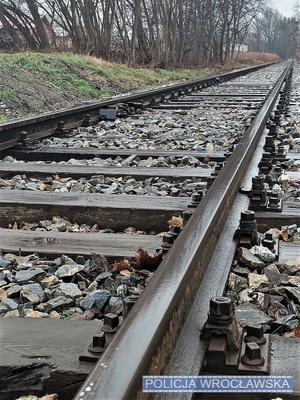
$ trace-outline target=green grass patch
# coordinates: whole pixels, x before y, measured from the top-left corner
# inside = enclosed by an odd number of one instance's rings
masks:
[[[79,91],[80,93],[88,95],[92,97],[96,97],[98,94],[95,90],[91,88],[88,82],[75,76],[70,74],[65,74],[62,80],[67,82],[71,85],[71,89],[74,93]]]
[[[3,89],[5,90],[1,90],[1,98],[5,101],[10,100],[13,95],[13,90],[9,89]]]

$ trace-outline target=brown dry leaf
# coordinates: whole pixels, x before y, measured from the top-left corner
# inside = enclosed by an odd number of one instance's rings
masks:
[[[131,276],[132,274],[129,270],[125,269],[124,269],[120,271],[120,275],[125,276]]]
[[[60,179],[61,178],[57,175],[53,175],[53,180],[55,180],[55,181]]]
[[[288,228],[285,229],[281,231],[281,236],[283,240],[287,242],[288,240],[289,242],[288,232]]]
[[[183,225],[183,218],[181,216],[175,217],[177,216],[174,216],[167,222],[170,227],[172,225],[182,227]]]
[[[17,222],[15,222],[12,227],[13,230],[18,230],[18,226]]]
[[[45,183],[41,182],[43,183],[39,183],[38,186],[39,190],[43,191],[47,188],[46,187]]]
[[[201,161],[205,164],[209,164],[208,163],[210,160],[210,156],[206,155],[208,156],[204,157],[203,161]]]
[[[136,234],[136,230],[137,232],[136,228],[132,227],[129,227],[125,229],[124,232],[124,233],[129,234]]]
[[[90,232],[97,232],[99,230],[99,226],[96,224],[95,224],[91,227]]]
[[[297,327],[293,329],[294,334],[296,338],[300,338],[300,328],[298,327]]]
[[[274,239],[278,239],[278,238],[280,235],[280,230],[278,228],[274,228],[272,232],[272,233]]]
[[[124,259],[117,263],[112,264],[112,271],[117,272],[119,272],[123,270],[131,270],[131,265],[129,260],[125,258]]]
[[[23,228],[24,226],[25,230],[31,230],[36,228],[40,225],[37,223],[28,223],[24,221],[21,221],[20,226],[20,228]]]
[[[157,252],[153,257],[148,254],[146,250],[142,249],[139,249],[136,258],[137,261],[136,268],[141,269],[146,269],[150,271],[156,270],[162,260],[162,251]]]
[[[59,398],[57,394],[48,394],[44,396],[40,399],[43,400],[58,400],[58,398]]]
[[[240,105],[238,108],[240,110],[244,110],[245,108],[244,107]]]

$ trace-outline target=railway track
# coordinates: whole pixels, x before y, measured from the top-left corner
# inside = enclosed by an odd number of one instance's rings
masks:
[[[266,362],[261,368],[239,362],[245,350],[240,339],[228,349],[227,338],[218,343],[205,323],[209,312],[222,319],[228,310],[227,303],[232,298],[239,326],[258,325],[246,318],[243,303],[250,304],[254,316],[253,293],[269,302],[271,294],[265,290],[272,280],[264,268],[276,268],[275,274],[283,273],[282,266],[299,255],[299,243],[275,239],[275,231],[282,240],[284,226],[296,226],[295,236],[300,225],[299,217],[298,128],[291,116],[297,113],[297,80],[293,83],[293,63],[285,62],[174,86],[132,96],[128,96],[0,125],[2,157],[1,169],[1,240],[3,281],[1,315],[5,331],[2,344],[6,357],[0,369],[6,371],[1,395],[8,400],[25,393],[57,392],[61,399],[99,399],[198,398],[196,393],[142,393],[141,377],[151,375],[262,374],[293,375],[294,393],[285,394],[287,399],[299,396],[299,368],[292,368],[285,351],[299,355],[298,338],[286,336],[298,333],[300,301],[297,264],[289,275],[293,277],[276,295],[282,295],[294,310],[280,326],[273,321],[262,322],[269,347],[265,344]],[[251,247],[262,244],[270,248],[269,262],[251,263],[245,254]],[[53,299],[62,295],[62,285],[77,285],[78,295],[67,294],[65,305],[53,305]],[[93,301],[85,306],[86,299],[98,292],[103,296],[110,285],[112,289],[102,306],[94,307]],[[31,302],[32,281],[41,286],[42,298],[26,309],[22,304]],[[18,342],[16,355],[6,342],[13,332],[20,332],[19,342],[26,336],[26,344]],[[251,303],[239,299],[236,284],[240,276],[243,284]],[[253,288],[248,281],[255,278],[270,280]],[[18,362],[32,379],[27,381],[16,367]],[[70,348],[66,363],[58,360],[65,348]],[[69,264],[74,270],[68,277],[60,271]],[[93,307],[92,321],[77,321],[74,317],[84,319]],[[108,306],[109,297],[119,301],[119,307]],[[46,318],[40,319],[20,318],[32,313]],[[217,394],[200,394],[203,399],[218,398]],[[235,324],[231,323],[229,331],[241,335]],[[235,363],[227,363],[228,354],[235,354]],[[105,349],[98,362],[97,346]],[[65,335],[69,335],[76,344],[68,345]],[[229,333],[227,324],[218,333]],[[263,400],[271,397],[269,393],[260,395]],[[51,311],[59,319],[50,320]],[[20,383],[11,386],[12,377]],[[233,318],[230,304],[228,320]],[[59,320],[67,315],[71,318],[66,321]]]

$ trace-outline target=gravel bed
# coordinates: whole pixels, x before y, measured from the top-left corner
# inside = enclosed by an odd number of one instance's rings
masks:
[[[103,158],[95,157],[91,159],[76,159],[72,158],[67,161],[62,161],[58,162],[52,161],[53,162],[37,161],[33,164],[50,165],[65,165],[88,166],[97,166],[106,167],[110,166],[117,167],[139,167],[148,168],[153,167],[182,168],[191,168],[195,167],[208,168],[213,168],[216,162],[209,161],[209,157],[205,163],[190,155],[189,156],[179,157],[172,156],[164,157],[150,157],[146,159],[142,159],[138,156],[134,158],[123,158],[119,156],[115,158]],[[6,156],[1,162],[26,163],[26,161],[16,159],[10,156]]]
[[[84,233],[120,233],[132,235],[153,235],[162,236],[167,232],[162,232],[158,233],[154,231],[147,232],[145,231],[139,230],[133,227],[129,227],[122,231],[117,232],[112,229],[108,228],[101,228],[96,224],[92,225],[86,224],[80,224],[70,221],[67,217],[53,216],[51,220],[47,219],[40,220],[37,222],[30,222],[22,221],[18,223],[16,222],[9,224],[8,228],[16,230],[23,230],[41,232],[61,232]],[[174,217],[179,219],[177,220],[181,222],[181,217]]]
[[[126,296],[133,295],[138,296],[142,293],[162,259],[162,253],[158,252],[153,257],[141,248],[133,259],[125,259],[110,265],[104,256],[93,254],[89,260],[79,255],[74,259],[64,255],[54,260],[40,257],[36,254],[25,256],[20,256],[8,253],[4,255],[0,252],[0,317],[7,318],[26,317],[39,318],[76,319],[87,320],[103,318],[105,313],[113,313],[121,316],[123,311],[123,300]]]
[[[230,146],[236,143],[244,131],[245,127],[249,126],[255,114],[255,110],[205,110],[201,109],[181,110],[160,110],[146,109],[139,118],[131,117],[124,119],[117,119],[113,122],[101,121],[95,126],[89,127],[78,127],[76,137],[65,138],[53,137],[44,139],[41,144],[51,147],[59,147],[117,149],[172,150],[194,150],[204,152],[226,152]]]
[[[58,176],[41,179],[30,178],[25,175],[17,175],[10,179],[0,179],[0,188],[8,190],[24,190],[39,191],[89,193],[114,194],[125,195],[156,196],[190,197],[195,191],[207,189],[207,182],[203,182],[191,179],[186,179],[182,181],[178,180],[174,180],[158,177],[153,177],[143,180],[138,180],[130,176],[124,177],[105,177],[101,175],[91,177],[91,179],[83,178],[75,180],[70,177],[62,178]]]
[[[262,325],[267,333],[278,334],[289,337],[300,336],[300,257],[293,259],[282,265],[277,263],[275,265],[276,258],[275,253],[262,245],[258,245],[248,249],[242,247],[238,249],[237,256],[232,266],[228,281],[226,295],[234,301],[236,317],[242,326],[251,325]],[[288,226],[284,226],[280,229],[271,229],[267,233],[272,235],[273,239],[276,239],[300,244],[300,228],[296,224]],[[265,235],[258,234],[263,239]]]

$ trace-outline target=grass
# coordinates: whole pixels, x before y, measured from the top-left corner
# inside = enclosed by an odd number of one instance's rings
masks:
[[[96,93],[87,89],[89,86],[82,83],[87,80],[83,78],[79,79],[76,77],[77,73],[71,78],[72,74],[71,70],[74,68],[93,72],[97,75],[106,78],[111,82],[115,82],[117,85],[126,90],[131,86],[141,85],[142,86],[161,83],[165,83],[171,80],[193,79],[200,78],[204,75],[202,70],[197,71],[189,70],[170,71],[166,70],[141,68],[138,69],[130,68],[125,65],[115,63],[111,63],[91,57],[77,55],[70,53],[54,53],[44,54],[29,52],[12,54],[0,54],[0,61],[3,68],[13,68],[17,73],[17,70],[29,70],[34,74],[45,74],[49,80],[55,83],[62,83],[66,81],[73,85],[74,84],[75,89],[92,96]]]
[[[11,97],[13,94],[13,90],[9,89],[5,89],[1,91],[1,98],[5,101],[7,99],[11,98]]]
[[[196,69],[172,70],[149,68],[131,68],[122,64],[109,62],[93,57],[85,55],[78,55],[71,53],[39,53],[27,51],[13,54],[0,53],[0,75],[5,77],[1,86],[1,99],[7,107],[14,111],[13,115],[17,117],[32,114],[48,111],[58,108],[63,108],[66,104],[93,99],[100,99],[127,92],[136,92],[160,86],[166,84],[172,84],[184,81],[201,79],[211,72],[209,69]],[[6,118],[0,114],[0,121]]]
[[[105,87],[105,83],[115,88],[115,92],[125,92],[137,90],[144,90],[153,87],[171,82],[186,80],[201,79],[205,75],[204,70],[168,70],[145,68],[134,69],[122,64],[112,63],[93,57],[68,53],[38,53],[25,51],[20,53],[12,54],[0,53],[0,70],[12,70],[12,76],[30,86],[40,79],[43,83],[54,90],[58,88],[67,93],[88,98],[98,98],[102,96],[106,98],[110,95]],[[3,100],[7,101],[13,96],[13,92],[9,88],[2,93]],[[99,81],[101,90],[94,88]]]
[[[64,77],[64,81],[69,83],[71,87],[71,91],[79,91],[80,93],[84,93],[92,97],[97,97],[98,93],[93,89],[89,86],[88,82],[75,76],[70,74],[66,74]]]

